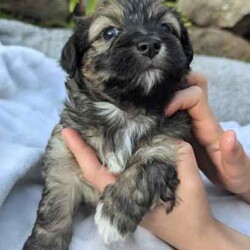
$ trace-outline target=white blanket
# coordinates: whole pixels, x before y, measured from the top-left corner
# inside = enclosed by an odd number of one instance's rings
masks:
[[[43,152],[53,127],[59,119],[58,115],[65,97],[64,84],[65,76],[57,62],[47,58],[40,53],[30,49],[18,47],[0,47],[0,250],[19,250],[30,233],[35,219],[37,206],[40,199],[42,186],[39,171],[40,164],[39,160]],[[126,249],[130,250],[137,249],[148,250],[159,249],[170,249],[165,244],[141,228],[136,231],[135,235],[123,243],[106,247],[102,244],[93,221],[93,215],[84,219],[78,213],[74,228],[74,234],[70,249],[74,250],[79,249],[91,250],[96,249]],[[250,236],[250,206],[243,202],[234,196],[219,190],[204,178],[214,216],[228,225]],[[250,126],[240,127],[236,122],[222,124],[226,128],[234,128],[248,153],[250,154]]]

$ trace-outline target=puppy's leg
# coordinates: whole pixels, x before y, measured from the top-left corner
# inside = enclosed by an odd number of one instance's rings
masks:
[[[151,164],[139,166],[134,166],[121,175],[117,182],[113,185],[109,185],[104,192],[100,202],[97,207],[95,219],[98,226],[98,229],[105,243],[110,243],[124,238],[129,233],[135,231],[137,226],[142,219],[146,212],[160,200],[168,203],[167,212],[170,212],[175,203],[175,190],[179,182],[177,176],[174,166],[155,161]]]
[[[121,174],[117,182],[113,185],[109,185],[105,190],[97,207],[95,218],[95,221],[98,226],[98,229],[105,243],[110,243],[124,238],[128,233],[135,231],[138,224],[139,224],[146,212],[160,200],[169,204],[166,212],[170,212],[175,203],[175,190],[179,182],[175,168],[173,165],[157,161],[154,161],[148,164],[136,165],[132,166],[125,172]]]
[[[122,239],[129,233],[135,231],[137,226],[142,219],[146,212],[160,201],[164,202],[167,206],[167,212],[170,212],[175,204],[176,199],[175,194],[175,190],[179,182],[176,170],[176,154],[178,145],[177,140],[165,134],[159,134],[154,136],[151,140],[142,141],[139,149],[135,152],[130,160],[128,168],[120,175],[116,183],[108,186],[105,190],[97,207],[95,219],[97,225],[104,242],[108,243]]]
[[[72,233],[72,217],[79,204],[83,199],[85,203],[93,203],[98,199],[97,192],[86,183],[81,177],[81,171],[65,145],[59,133],[56,133],[50,140],[44,159],[45,183],[43,191],[42,199],[40,202],[36,222],[31,235],[28,239],[23,248],[23,250],[64,250],[68,249]]]
[[[87,204],[96,204],[100,194],[78,177],[75,172],[67,170],[68,171],[62,170],[61,174],[53,172],[54,176],[53,177],[51,172],[47,177],[43,192],[42,199],[40,202],[37,214],[37,218],[31,235],[26,242],[22,250],[67,250],[69,246],[72,234],[72,221],[74,213],[77,209],[81,201],[83,201]]]
[[[78,205],[80,200],[79,197],[75,197],[75,191],[73,186],[65,186],[67,183],[51,183],[51,186],[48,182],[44,187],[42,198],[40,202],[37,214],[37,218],[31,235],[26,242],[22,250],[67,250],[70,242],[72,231],[72,217],[75,209]]]

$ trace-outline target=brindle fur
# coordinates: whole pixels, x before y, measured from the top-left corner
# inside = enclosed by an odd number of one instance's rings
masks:
[[[187,32],[176,12],[164,6],[161,1],[149,0],[109,0],[104,2],[96,12],[90,17],[78,19],[76,30],[65,46],[62,55],[61,64],[70,76],[66,83],[68,98],[61,116],[61,121],[54,129],[43,160],[44,180],[44,188],[32,234],[25,243],[23,250],[65,250],[69,248],[72,232],[72,218],[80,203],[90,204],[97,207],[95,219],[100,233],[106,244],[123,238],[128,234],[135,231],[137,226],[147,211],[160,200],[166,203],[168,213],[176,203],[175,190],[179,182],[176,171],[176,152],[179,140],[186,139],[190,136],[190,124],[188,115],[184,112],[180,112],[170,118],[164,117],[164,107],[171,99],[175,92],[186,87],[185,77],[189,70],[189,66],[192,59],[192,51]],[[70,127],[78,131],[84,140],[96,151],[101,163],[105,164],[112,173],[120,174],[115,184],[107,186],[102,195],[84,179],[75,159],[65,144],[60,133],[63,127]],[[148,41],[148,39],[159,39],[162,47],[157,57],[149,58],[141,55],[134,47],[141,41]],[[110,41],[104,40],[102,36],[103,30],[110,26],[116,26],[120,31],[119,35]],[[169,30],[162,29],[161,23],[169,24]],[[149,73],[149,67],[154,67]]]

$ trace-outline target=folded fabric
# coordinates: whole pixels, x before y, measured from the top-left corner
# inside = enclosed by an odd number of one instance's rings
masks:
[[[18,47],[10,47],[0,46],[0,142],[0,206],[16,181],[22,177],[34,163],[38,161],[45,147],[51,131],[51,129],[58,120],[58,115],[63,101],[65,97],[64,85],[65,77],[57,62],[47,58],[40,53],[31,49]]]

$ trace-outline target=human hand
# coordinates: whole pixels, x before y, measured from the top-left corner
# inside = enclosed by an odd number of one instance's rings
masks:
[[[198,169],[194,154],[191,146],[186,143],[182,143],[179,148],[179,155],[177,171],[181,182],[177,190],[177,195],[180,201],[171,213],[167,215],[164,206],[158,206],[147,214],[142,221],[141,225],[163,240],[180,249],[205,250],[215,249],[228,250],[235,250],[233,249],[245,250],[249,249],[250,239],[216,221],[212,217],[205,191]],[[106,168],[101,165],[92,149],[84,143],[76,131],[69,129],[63,129],[62,135],[67,145],[74,155],[79,165],[83,172],[84,177],[102,193],[106,186],[116,181],[116,176],[108,172]]]
[[[179,201],[171,213],[167,215],[164,206],[157,206],[154,210],[149,212],[144,218],[141,224],[142,226],[150,231],[158,237],[162,239],[178,249],[211,249],[208,239],[210,239],[216,230],[216,222],[212,217],[205,190],[202,180],[200,176],[197,164],[192,147],[188,144],[183,142],[179,147],[178,156],[178,163],[177,170],[180,181],[176,194],[179,199]]]
[[[181,199],[179,203],[168,216],[164,207],[162,206],[157,207],[146,215],[142,223],[143,226],[159,237],[173,245],[179,248],[186,242],[187,238],[190,244],[206,230],[213,228],[214,223],[208,203],[204,187],[202,182],[191,146],[184,142],[179,145],[178,174],[181,183],[177,190],[177,196]],[[77,132],[71,129],[63,129],[62,135],[67,145],[74,155],[79,165],[83,172],[83,176],[102,193],[107,185],[115,182],[117,177],[108,172],[107,168],[103,167],[97,158],[93,150],[83,142]],[[182,221],[180,222],[180,217]]]
[[[193,126],[193,131],[200,144],[204,147],[213,164],[213,166],[204,161],[199,166],[212,182],[223,187],[229,191],[238,194],[247,201],[250,202],[250,159],[246,154],[237,137],[234,131],[230,130],[224,132],[219,123],[213,115],[208,103],[208,87],[207,80],[203,75],[191,72],[187,77],[190,87],[186,89],[177,92],[175,96],[166,109],[166,115],[170,116],[178,110],[187,110],[192,118]]]

